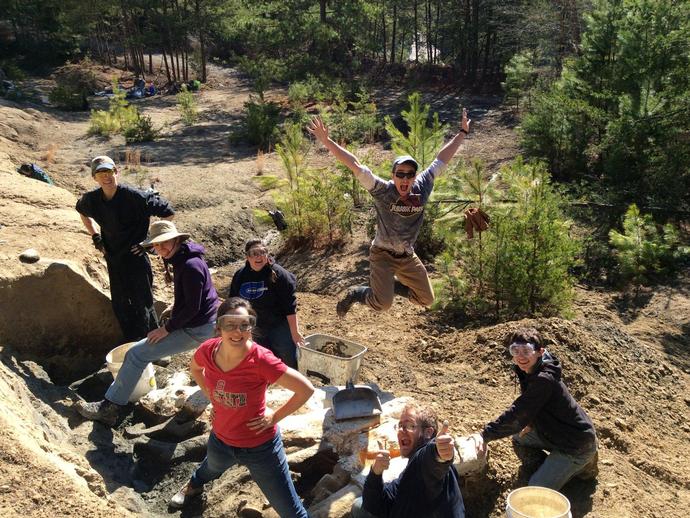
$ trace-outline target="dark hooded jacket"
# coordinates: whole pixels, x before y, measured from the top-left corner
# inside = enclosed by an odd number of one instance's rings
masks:
[[[164,327],[170,332],[178,329],[196,327],[213,322],[215,318],[215,313],[219,302],[217,293],[213,285],[208,267],[203,257],[205,250],[202,245],[192,242],[183,242],[176,254],[166,262],[173,266],[174,302],[171,317]]]
[[[541,439],[566,454],[576,454],[591,450],[596,440],[596,435],[591,419],[571,395],[561,379],[561,365],[556,357],[545,351],[535,365],[534,371],[529,374],[514,366],[522,393],[503,414],[494,421],[486,425],[481,435],[486,442],[506,437],[517,433],[530,424]]]
[[[413,517],[438,518],[465,518],[464,505],[458,482],[458,476],[451,462],[438,462],[435,439],[417,450],[410,458],[406,467],[398,478],[385,484],[382,476],[370,471],[365,481],[362,496],[364,509],[380,518],[409,518]]]

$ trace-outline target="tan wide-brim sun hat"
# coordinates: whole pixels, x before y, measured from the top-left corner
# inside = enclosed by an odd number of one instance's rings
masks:
[[[190,234],[178,232],[175,226],[172,222],[166,220],[154,221],[150,226],[148,235],[146,240],[140,243],[141,246],[148,247],[154,244],[159,243],[179,237],[181,237],[185,240],[190,238]]]

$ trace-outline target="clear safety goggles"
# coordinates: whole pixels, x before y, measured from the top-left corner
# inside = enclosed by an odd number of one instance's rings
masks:
[[[268,255],[268,250],[264,248],[252,248],[248,253],[247,255],[254,258],[266,256]]]
[[[251,315],[247,316],[231,315],[223,315],[218,318],[217,323],[218,327],[223,331],[232,331],[239,330],[242,332],[250,331],[256,326],[256,318]]]
[[[529,343],[511,343],[508,349],[512,357],[519,356],[530,356],[536,352],[535,344]]]

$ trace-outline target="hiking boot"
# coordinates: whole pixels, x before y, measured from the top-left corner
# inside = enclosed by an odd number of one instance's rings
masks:
[[[408,299],[409,299],[410,290],[408,286],[404,285],[399,281],[395,278],[394,285],[394,291],[395,295]]]
[[[592,480],[598,476],[598,450],[592,458],[579,473],[576,474],[575,477],[581,480]]]
[[[188,500],[199,494],[203,493],[203,486],[196,488],[192,487],[190,480],[171,498],[169,502],[169,506],[176,509],[179,509],[183,507],[187,504]]]
[[[86,418],[86,419],[98,421],[110,427],[114,427],[120,417],[121,412],[126,407],[113,403],[105,398],[104,400],[93,402],[78,401],[76,405],[76,409],[80,415]]]
[[[355,303],[364,303],[364,299],[368,287],[357,286],[349,289],[344,297],[337,303],[336,310],[337,315],[342,318],[346,316],[351,307]]]

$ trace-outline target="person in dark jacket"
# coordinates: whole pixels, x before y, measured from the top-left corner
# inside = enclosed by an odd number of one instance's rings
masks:
[[[296,277],[273,260],[261,240],[253,239],[245,243],[246,264],[234,274],[229,290],[229,297],[238,296],[250,302],[258,315],[257,324],[252,333],[254,341],[269,349],[287,365],[297,370],[297,345],[305,340],[300,332],[297,311],[296,288]]]
[[[523,328],[509,335],[509,350],[513,359],[515,372],[519,381],[521,394],[505,412],[494,421],[487,424],[481,433],[474,435],[478,451],[484,453],[488,442],[513,435],[515,445],[550,451],[548,457],[529,480],[529,486],[540,486],[558,490],[574,476],[585,479],[594,478],[597,474],[597,439],[592,421],[582,408],[574,399],[561,379],[561,366],[559,360],[543,348],[541,336],[535,328]]]
[[[106,156],[97,156],[91,162],[92,177],[99,187],[82,195],[76,204],[76,208],[86,229],[91,236],[94,247],[105,256],[109,276],[112,307],[126,341],[134,341],[146,337],[148,332],[158,327],[158,319],[154,309],[152,289],[153,276],[149,259],[139,243],[146,238],[151,216],[171,220],[175,213],[168,202],[153,192],[143,192],[128,186],[118,184],[118,172],[112,159]]]
[[[414,517],[437,518],[464,518],[465,514],[464,505],[458,482],[458,476],[452,464],[454,456],[454,444],[446,422],[438,434],[438,422],[435,413],[430,409],[411,402],[403,408],[397,428],[398,441],[401,456],[409,459],[407,466],[398,478],[388,483],[383,482],[383,471],[389,467],[390,453],[386,450],[379,451],[364,484],[362,497],[355,500],[352,510],[352,518],[409,518]]]
[[[80,401],[76,408],[82,416],[113,426],[121,416],[140,377],[149,362],[168,356],[197,348],[202,342],[214,336],[215,312],[219,302],[208,267],[203,257],[204,249],[200,244],[187,241],[189,234],[179,233],[172,222],[163,220],[152,223],[148,239],[140,244],[145,247],[152,246],[165,263],[173,267],[174,303],[170,319],[164,325],[149,332],[146,338],[134,344],[128,351],[116,378],[107,391],[104,400],[88,403]]]

